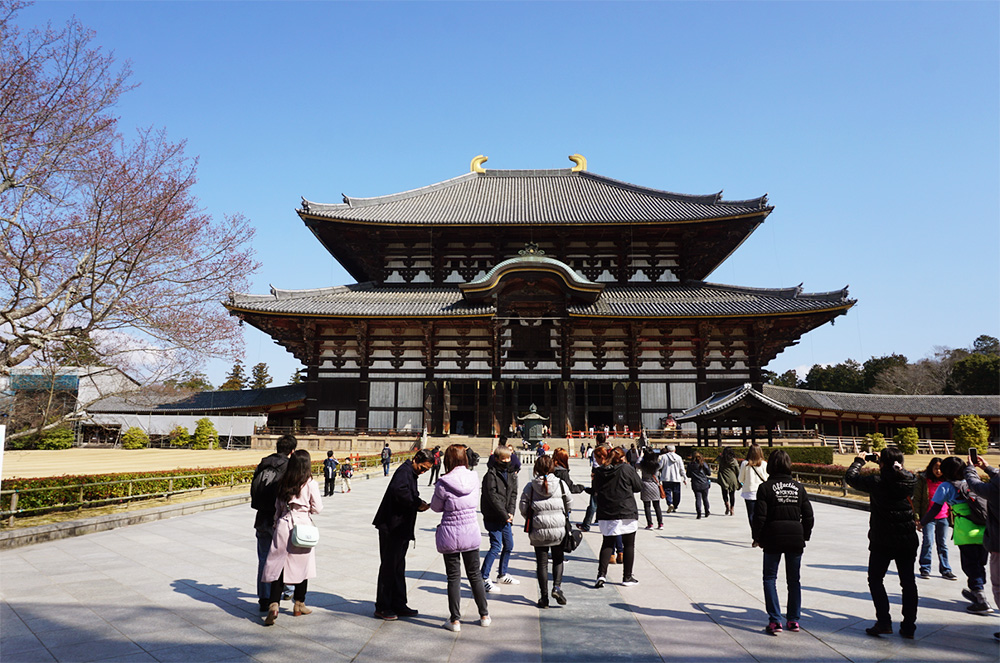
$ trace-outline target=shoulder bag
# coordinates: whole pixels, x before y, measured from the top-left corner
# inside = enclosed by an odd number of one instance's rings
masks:
[[[291,545],[300,548],[314,548],[318,544],[319,538],[319,530],[312,521],[310,516],[308,523],[294,521],[294,515],[293,516],[293,525],[290,538]],[[288,503],[289,514],[294,514],[294,512]]]

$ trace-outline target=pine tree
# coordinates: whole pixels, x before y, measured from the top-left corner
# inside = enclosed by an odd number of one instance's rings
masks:
[[[230,372],[226,377],[226,381],[218,388],[225,391],[236,390],[243,390],[246,386],[247,378],[241,362],[237,361]]]
[[[288,382],[289,385],[300,384],[302,383],[301,375],[297,369],[293,373]]]
[[[252,381],[249,388],[253,390],[257,390],[264,389],[273,381],[268,372],[268,368],[266,363],[261,362],[255,365],[252,369]]]

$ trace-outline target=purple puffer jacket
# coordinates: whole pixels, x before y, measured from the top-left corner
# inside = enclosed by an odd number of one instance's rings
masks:
[[[436,542],[438,553],[454,553],[480,549],[481,536],[477,516],[480,493],[478,475],[464,466],[458,466],[439,478],[430,505],[433,511],[442,512],[442,520],[436,531]]]

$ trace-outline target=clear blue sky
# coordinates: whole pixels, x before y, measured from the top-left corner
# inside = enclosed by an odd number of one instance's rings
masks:
[[[714,282],[763,287],[803,286],[810,293],[848,286],[859,303],[846,316],[808,334],[769,365],[775,371],[900,352],[916,361],[938,346],[967,347],[981,333],[1000,336],[1000,8],[997,2],[671,3],[497,3],[45,2],[23,11],[20,23],[63,22],[71,13],[97,31],[98,42],[132,64],[139,87],[119,105],[123,126],[163,126],[201,160],[197,194],[211,213],[243,212],[256,226],[255,248],[262,265],[252,292],[329,286],[352,282],[293,213],[302,197],[321,202],[398,192],[461,175],[477,153],[490,156],[487,168],[563,168],[577,151],[587,157],[590,171],[650,187],[695,194],[723,191],[735,200],[768,193],[776,210],[739,250],[709,278]],[[280,386],[299,364],[265,335],[247,326],[246,365],[265,361]],[[206,371],[217,386],[230,366],[215,361]]]

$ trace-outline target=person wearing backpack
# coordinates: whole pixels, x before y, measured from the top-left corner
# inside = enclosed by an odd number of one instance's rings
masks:
[[[380,456],[383,467],[384,472],[384,476],[388,476],[392,453],[392,452],[387,441],[382,449]]]
[[[350,457],[346,457],[344,461],[340,465],[340,473],[343,483],[342,492],[351,492],[351,480],[354,472],[353,467],[350,461]]]
[[[964,477],[966,462],[958,457],[950,456],[942,461],[941,470],[944,481],[935,492],[930,509],[921,517],[921,525],[925,525],[936,517],[946,502],[954,516],[953,540],[959,549],[962,570],[967,577],[967,589],[962,589],[962,595],[971,603],[965,609],[972,614],[988,614],[993,611],[985,594],[987,551],[983,544],[987,518],[987,508],[984,499],[970,491]]]
[[[984,536],[984,544],[988,552],[993,597],[995,605],[1000,606],[1000,471],[988,465],[982,457],[977,455],[975,465],[971,463],[965,467],[965,480],[970,490],[987,501],[987,513],[986,530]],[[984,482],[980,479],[976,467],[985,471],[988,477],[988,481]],[[1000,640],[1000,632],[994,632],[994,638]]]
[[[269,612],[271,583],[261,580],[273,537],[278,483],[286,471],[289,457],[297,448],[297,439],[289,434],[281,437],[276,441],[276,452],[262,459],[255,470],[250,489],[251,497],[251,506],[256,512],[254,527],[256,532],[258,565],[257,570],[257,592],[260,612]]]
[[[324,462],[324,476],[325,480],[324,487],[324,497],[331,496],[334,494],[338,462],[334,456],[334,452],[331,450],[327,452],[327,458]]]

